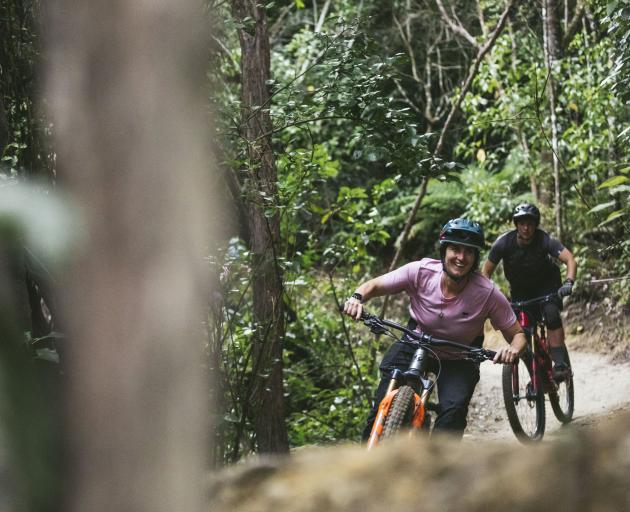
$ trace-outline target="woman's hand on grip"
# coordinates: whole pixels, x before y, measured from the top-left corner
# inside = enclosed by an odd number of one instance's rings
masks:
[[[353,297],[349,297],[346,301],[343,309],[344,313],[356,320],[360,320],[363,310],[363,306],[360,300]]]

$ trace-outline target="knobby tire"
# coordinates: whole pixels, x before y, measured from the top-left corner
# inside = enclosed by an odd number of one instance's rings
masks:
[[[559,421],[566,424],[572,421],[574,409],[574,393],[573,376],[571,375],[563,381],[558,384],[559,388],[557,392],[549,394],[549,398],[554,414]]]
[[[519,441],[526,443],[539,441],[543,439],[545,428],[545,401],[544,392],[540,389],[535,396],[531,395],[531,378],[526,364],[521,358],[512,365],[504,365],[502,373],[502,385],[504,402],[510,426]],[[513,372],[518,372],[519,389],[513,390]],[[530,391],[530,398],[525,398]]]
[[[398,391],[392,402],[391,406],[383,427],[383,439],[391,438],[402,430],[410,426],[414,410],[414,392],[412,388],[408,386],[402,386]]]

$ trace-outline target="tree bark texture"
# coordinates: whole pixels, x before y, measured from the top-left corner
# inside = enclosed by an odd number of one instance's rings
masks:
[[[59,165],[84,227],[82,244],[72,249],[76,260],[62,280],[62,306],[68,329],[66,459],[64,467],[65,511],[205,511],[204,473],[207,466],[207,407],[208,385],[203,373],[203,326],[209,286],[204,259],[209,247],[209,205],[217,206],[207,183],[211,169],[205,87],[206,43],[201,6],[197,1],[149,2],[138,0],[94,0],[77,4],[70,0],[57,0],[47,6],[48,49],[47,94],[54,122]]]
[[[244,26],[238,30],[241,49],[241,99],[242,117],[241,134],[247,145],[248,168],[245,190],[249,206],[250,249],[253,256],[253,307],[257,329],[254,338],[252,383],[248,402],[248,412],[253,421],[259,452],[288,452],[288,438],[284,415],[282,350],[284,331],[282,274],[277,260],[280,237],[280,222],[278,213],[273,209],[277,196],[277,171],[270,135],[272,124],[268,110],[271,100],[267,82],[270,76],[270,50],[265,6],[252,0],[232,0],[233,16]]]

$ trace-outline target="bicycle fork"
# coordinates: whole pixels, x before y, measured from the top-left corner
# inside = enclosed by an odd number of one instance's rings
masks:
[[[392,404],[401,386],[408,385],[414,390],[414,409],[410,424],[413,430],[421,428],[425,418],[426,405],[429,399],[433,383],[425,377],[428,362],[425,348],[419,347],[415,352],[407,372],[402,372],[399,368],[393,371],[385,396],[381,402],[370,435],[367,448],[370,449],[377,445],[379,441]]]
[[[558,387],[553,378],[551,361],[547,349],[546,341],[543,331],[539,337],[536,333],[532,333],[530,337],[531,349],[531,368],[530,373],[531,391],[527,390],[526,398],[534,398],[540,391],[547,392],[552,392],[557,391]],[[513,389],[519,389],[519,372],[513,372]],[[515,396],[516,401],[519,396]]]
[[[543,329],[539,338],[540,350],[536,355],[537,364],[541,371],[537,375],[537,381],[541,381],[543,382],[538,382],[539,386],[537,389],[543,389],[544,392],[555,392],[558,390],[558,386],[553,377],[553,366],[549,352],[549,350],[544,330]],[[545,379],[540,378],[544,371]]]
[[[530,344],[531,358],[531,370],[529,363],[527,366],[530,373],[531,390],[526,390],[526,397],[528,400],[534,398],[541,391],[557,391],[558,387],[553,378],[551,361],[549,356],[545,334],[545,330],[542,325],[538,334],[536,326],[532,326],[529,317],[525,311],[521,310],[517,312],[517,317],[520,325],[527,334],[528,340]],[[515,371],[512,378],[513,382],[513,390],[519,390],[519,372]],[[549,382],[552,389],[545,389],[545,382]],[[520,397],[516,394],[513,400],[518,401]],[[544,371],[546,378],[542,377]]]

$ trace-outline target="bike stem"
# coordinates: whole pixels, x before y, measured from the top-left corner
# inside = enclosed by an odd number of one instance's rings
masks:
[[[427,387],[424,376],[426,372],[428,361],[427,351],[423,347],[419,347],[414,354],[411,362],[407,371],[402,374],[406,382],[413,388],[416,393],[420,394],[422,392],[426,391]]]
[[[424,373],[426,369],[427,363],[427,359],[426,350],[420,346],[415,352],[413,356],[412,360],[407,371],[405,372],[405,376],[420,379]]]

